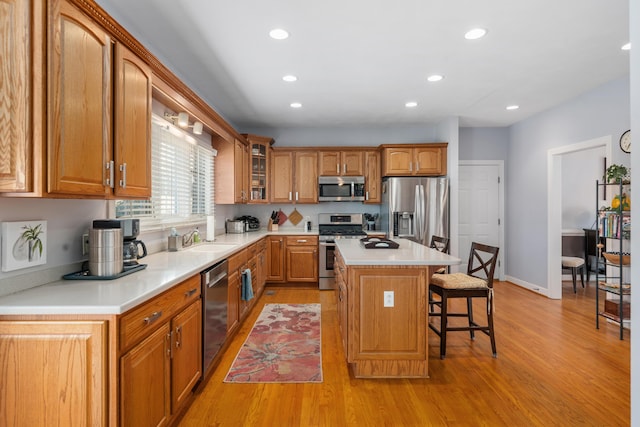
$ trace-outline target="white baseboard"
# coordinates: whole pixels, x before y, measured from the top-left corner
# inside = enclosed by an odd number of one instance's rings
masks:
[[[549,289],[521,280],[511,276],[506,275],[506,280],[528,290],[532,291],[536,293],[540,294],[549,298]]]

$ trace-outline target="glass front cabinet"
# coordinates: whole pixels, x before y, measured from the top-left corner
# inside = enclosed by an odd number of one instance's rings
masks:
[[[249,134],[242,134],[248,140],[250,149],[249,184],[249,203],[269,203],[269,197],[268,186],[269,178],[268,174],[269,168],[269,154],[271,145],[274,141],[272,138]]]

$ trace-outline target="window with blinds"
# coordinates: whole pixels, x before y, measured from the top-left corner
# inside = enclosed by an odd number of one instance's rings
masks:
[[[154,114],[152,122],[152,195],[150,200],[118,200],[115,204],[117,218],[140,218],[141,228],[145,230],[157,229],[203,222],[206,216],[214,214],[214,160],[216,152],[206,140],[190,134]]]

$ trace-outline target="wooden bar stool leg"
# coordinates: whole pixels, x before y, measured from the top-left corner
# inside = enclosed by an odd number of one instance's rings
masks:
[[[447,294],[445,290],[441,296],[441,309],[440,342],[440,358],[443,359],[445,358],[446,350],[447,320]]]
[[[467,298],[467,302],[468,320],[468,324],[470,328],[474,323],[473,317],[472,298],[468,297]],[[475,335],[473,330],[470,330],[470,336],[471,340],[475,340]]]

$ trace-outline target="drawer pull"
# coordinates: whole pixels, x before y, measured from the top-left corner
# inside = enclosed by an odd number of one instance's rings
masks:
[[[298,238],[297,243],[305,243],[308,241],[305,239],[299,239]]]
[[[193,288],[185,292],[185,297],[190,297],[196,293],[197,292],[197,288]]]
[[[145,326],[146,325],[150,325],[162,316],[162,311],[156,311],[158,312],[154,312],[149,316],[145,318],[144,319]]]

